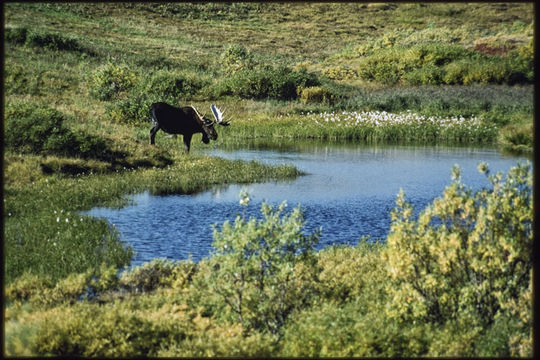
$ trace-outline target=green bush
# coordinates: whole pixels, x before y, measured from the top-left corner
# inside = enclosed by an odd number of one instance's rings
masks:
[[[29,32],[28,28],[24,27],[18,27],[14,28],[8,27],[6,29],[5,27],[4,38],[5,40],[16,44],[24,44],[26,41],[28,32]]]
[[[264,218],[259,220],[252,218],[247,221],[239,215],[233,225],[226,221],[219,232],[215,227],[213,246],[215,250],[213,255],[219,265],[212,277],[211,289],[218,294],[246,331],[252,330],[267,331],[274,334],[278,333],[289,315],[295,310],[303,307],[312,300],[312,284],[316,275],[314,263],[314,247],[319,237],[318,233],[307,236],[302,233],[304,222],[299,206],[288,215],[281,216],[286,206],[285,202],[275,209],[263,202],[261,209]],[[247,206],[249,199],[246,194],[240,202]]]
[[[24,153],[45,154],[80,157],[81,158],[106,159],[110,152],[106,141],[100,137],[79,130],[72,131],[64,125],[66,118],[61,112],[46,106],[33,103],[17,103],[6,107],[5,138],[5,145],[10,149]]]
[[[334,99],[334,95],[332,93],[328,88],[320,86],[313,86],[315,87],[299,88],[298,90],[300,97],[300,101],[305,104],[310,103],[323,103],[328,104],[332,103]]]
[[[396,47],[390,47],[371,54],[361,59],[358,72],[360,77],[366,80],[391,85],[401,82],[412,85],[465,84],[503,84],[532,83],[533,75],[528,48],[522,48],[519,52],[515,51],[504,57],[484,55],[464,48],[458,45],[433,43],[421,43],[410,48]]]
[[[405,82],[411,85],[434,85],[441,84],[444,72],[442,68],[434,65],[428,65],[417,69],[413,70],[405,74],[403,78]]]
[[[107,104],[105,108],[107,117],[113,122],[128,124],[141,124],[150,121],[150,115],[149,111],[151,104],[157,101],[162,101],[162,99],[157,96],[152,96],[142,93],[138,93],[130,96],[130,97]],[[168,102],[173,105],[177,104],[176,100]]]
[[[15,28],[7,28],[4,35],[6,41],[16,44],[23,44],[56,51],[70,51],[86,53],[93,56],[95,52],[84,45],[76,38],[54,33],[50,33],[37,30],[30,30],[26,27],[17,27]]]
[[[109,100],[126,96],[128,91],[134,87],[138,83],[139,79],[137,72],[133,71],[128,64],[116,64],[109,61],[107,64],[100,67],[89,77],[89,81],[90,93],[96,98],[102,100]]]
[[[500,130],[499,137],[499,142],[504,150],[509,151],[515,153],[532,153],[533,149],[533,130],[532,125],[507,125]]]
[[[349,80],[354,79],[358,77],[357,71],[351,68],[340,65],[322,69],[322,74],[330,79],[337,80]]]
[[[175,265],[173,261],[162,259],[155,259],[153,260],[122,274],[120,281],[121,286],[128,289],[132,292],[147,292],[152,291],[159,287],[168,286],[172,284]]]
[[[255,65],[253,54],[242,45],[234,44],[230,44],[223,52],[220,57],[221,59],[221,63],[226,73],[230,75],[243,70],[252,70]]]
[[[318,86],[320,82],[315,75],[309,73],[304,69],[296,71],[286,67],[281,67],[277,68],[270,68],[239,71],[217,83],[214,88],[214,96],[233,95],[245,98],[261,99],[268,98],[280,100],[289,100],[297,98],[297,87],[303,87]]]
[[[135,91],[148,94],[152,97],[163,99],[160,101],[169,101],[175,104],[180,99],[189,99],[199,91],[204,86],[208,84],[195,75],[182,72],[161,70],[152,75],[147,81],[142,84],[141,89],[135,89]]]
[[[5,146],[21,152],[38,153],[68,154],[76,151],[77,143],[75,136],[64,124],[65,116],[57,110],[42,105],[38,105],[31,103],[17,103],[6,108],[5,136]]]
[[[86,49],[81,45],[77,39],[59,34],[36,31],[28,31],[26,34],[26,40],[25,44],[49,49],[50,50],[78,51],[82,52]]]
[[[444,190],[442,197],[438,198],[419,215],[417,219],[413,218],[412,207],[405,200],[402,191],[397,200],[397,207],[392,213],[392,223],[385,255],[390,278],[386,288],[391,300],[387,309],[387,315],[399,321],[438,324],[451,333],[437,337],[452,338],[444,343],[445,351],[436,355],[455,356],[473,353],[475,341],[481,341],[482,330],[494,326],[496,319],[501,316],[529,313],[531,304],[527,299],[531,281],[533,232],[532,225],[532,175],[530,165],[519,165],[509,170],[504,182],[502,173],[488,176],[493,189],[484,189],[474,192],[460,182],[460,171],[457,167],[453,169],[454,182]],[[515,343],[527,344],[531,323],[530,317],[520,315],[522,320],[513,325],[512,334],[524,334]],[[479,172],[490,174],[486,163],[479,165]],[[508,349],[513,339],[505,339]],[[449,341],[458,347],[448,346]],[[462,329],[469,330],[462,334]],[[466,348],[459,347],[467,344]]]

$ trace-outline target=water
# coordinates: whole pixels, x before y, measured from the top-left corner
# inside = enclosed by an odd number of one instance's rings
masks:
[[[441,193],[451,182],[451,168],[456,163],[462,168],[462,182],[476,189],[489,186],[486,176],[477,171],[478,162],[484,161],[488,163],[492,173],[499,171],[507,172],[509,168],[526,158],[504,156],[492,148],[482,148],[435,146],[400,146],[333,145],[312,143],[292,145],[275,149],[262,148],[252,144],[239,149],[224,149],[216,148],[204,151],[209,154],[230,159],[256,160],[269,164],[292,164],[308,174],[292,181],[274,182],[246,185],[233,185],[217,187],[203,193],[191,195],[154,196],[144,193],[134,196],[134,204],[120,209],[94,208],[87,214],[106,219],[118,229],[124,241],[132,245],[136,253],[132,265],[137,265],[157,257],[177,260],[191,258],[196,261],[211,254],[212,224],[220,224],[227,220],[233,221],[243,210],[239,203],[238,195],[243,188],[250,192],[251,202],[246,211],[247,216],[260,216],[260,205],[262,201],[276,205],[287,199],[289,209],[301,203],[306,220],[306,234],[322,227],[319,248],[334,244],[355,244],[364,234],[374,238],[384,238],[389,231],[391,211],[400,188],[404,190],[408,201],[413,204],[416,214]]]

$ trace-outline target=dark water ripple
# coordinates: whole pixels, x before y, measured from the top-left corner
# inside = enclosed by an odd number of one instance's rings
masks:
[[[228,151],[218,149],[208,150],[210,154],[232,159],[258,160],[264,163],[276,164],[291,163],[309,174],[293,181],[219,187],[203,193],[194,195],[151,196],[147,192],[134,196],[134,205],[118,209],[94,208],[86,214],[105,218],[118,229],[124,241],[132,245],[136,253],[132,265],[138,265],[153,258],[188,259],[198,260],[209,255],[211,251],[213,224],[221,224],[226,220],[232,221],[245,210],[239,204],[238,194],[244,188],[250,192],[252,201],[245,211],[245,215],[260,217],[260,204],[264,201],[276,205],[286,199],[290,210],[299,203],[304,211],[306,222],[305,233],[311,233],[317,229],[323,228],[319,248],[334,244],[355,244],[364,234],[378,239],[386,237],[390,226],[390,212],[394,208],[396,196],[401,188],[405,191],[406,199],[413,205],[416,214],[441,194],[444,188],[451,183],[450,176],[452,166],[457,163],[462,168],[462,182],[476,189],[488,186],[488,180],[476,170],[479,162],[484,161],[488,163],[492,172],[501,171],[505,172],[523,158],[503,156],[494,149],[478,148],[458,148],[435,146],[374,146],[350,145],[345,146],[313,145],[307,148],[276,150],[241,149]]]

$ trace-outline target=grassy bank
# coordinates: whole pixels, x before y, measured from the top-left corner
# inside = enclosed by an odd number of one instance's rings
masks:
[[[192,193],[204,190],[218,184],[242,183],[293,178],[300,174],[293,166],[272,167],[253,162],[230,161],[218,158],[195,156],[186,156],[175,160],[175,164],[162,169],[124,170],[109,174],[47,176],[38,171],[31,173],[41,159],[26,156],[23,162],[29,169],[15,169],[16,163],[8,164],[4,192],[4,238],[6,262],[4,263],[5,279],[7,283],[26,272],[34,274],[51,276],[55,280],[65,277],[69,274],[97,267],[102,263],[115,265],[119,267],[129,264],[131,257],[131,250],[119,241],[118,236],[105,221],[79,215],[80,211],[89,209],[97,205],[110,206],[125,205],[125,195],[149,189],[152,194]],[[31,183],[24,183],[25,178]]]

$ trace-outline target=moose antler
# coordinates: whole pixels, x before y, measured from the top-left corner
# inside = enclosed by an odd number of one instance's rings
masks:
[[[211,108],[212,112],[216,120],[216,123],[223,126],[227,126],[230,125],[230,121],[224,121],[223,116],[224,111],[221,111],[218,107],[213,104],[212,103]]]

